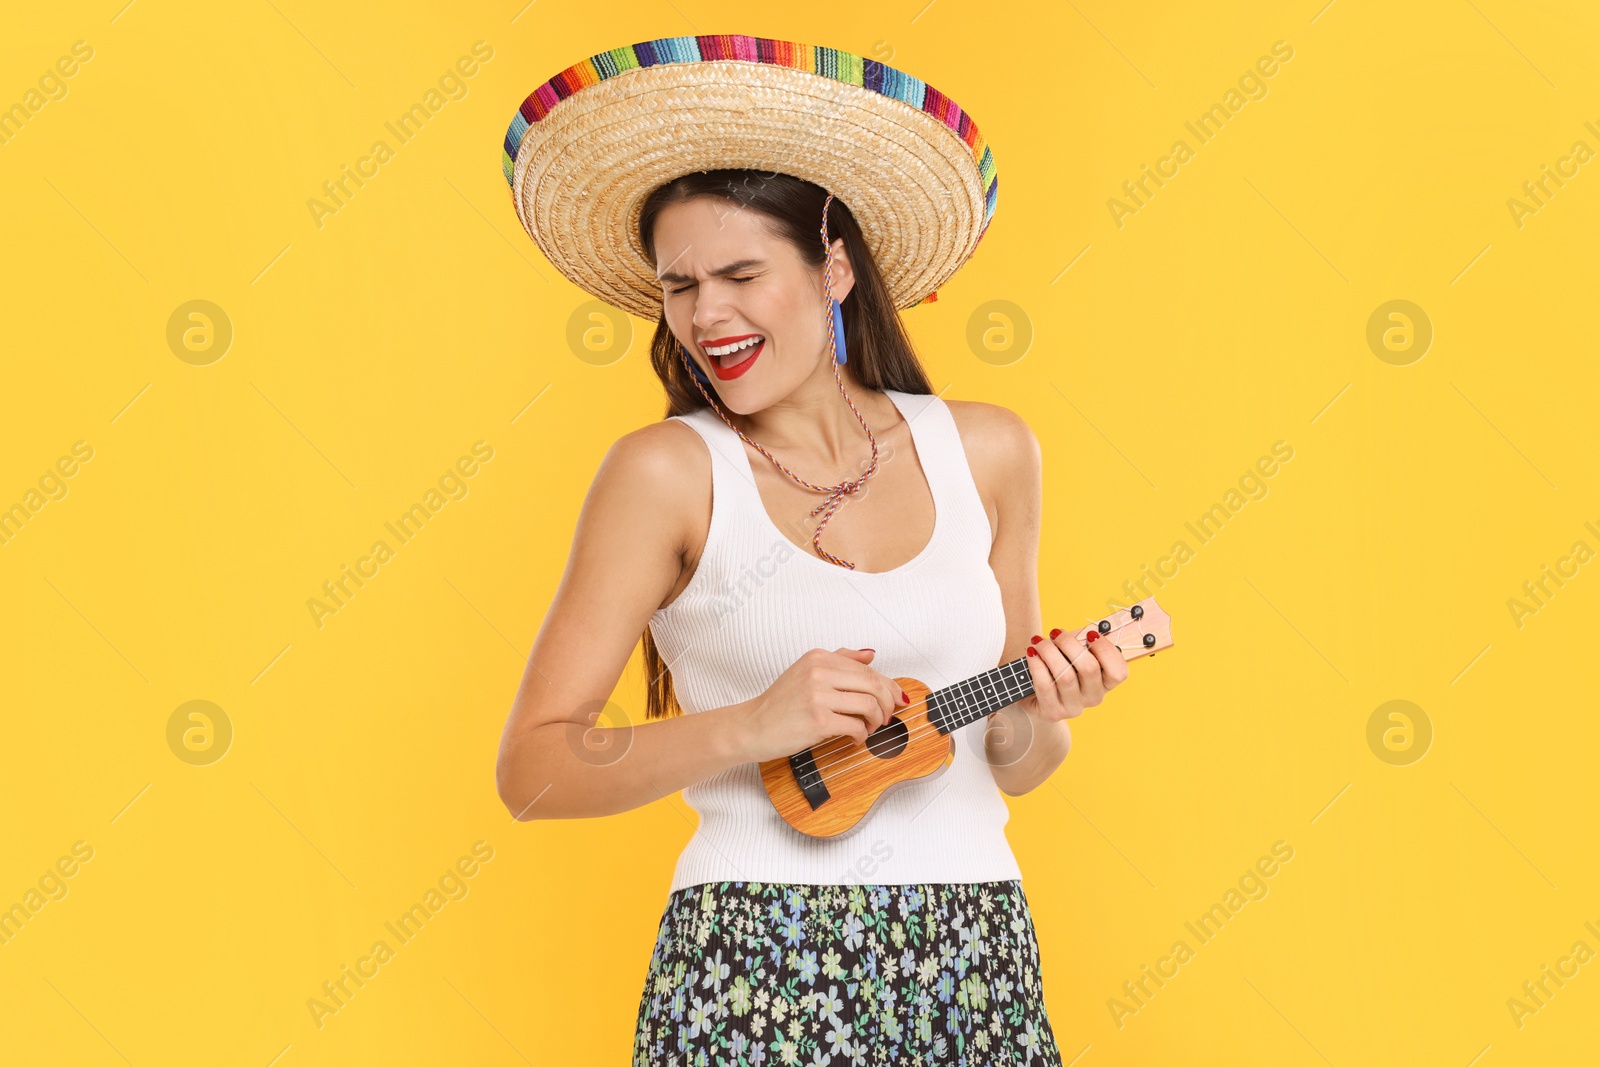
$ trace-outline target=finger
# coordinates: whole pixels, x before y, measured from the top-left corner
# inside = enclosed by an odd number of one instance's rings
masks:
[[[871,730],[876,729],[888,722],[893,712],[885,709],[876,694],[853,693],[836,693],[831,708],[835,713],[856,716]]]
[[[1039,709],[1047,720],[1052,721],[1069,716],[1069,708],[1059,684],[1056,672],[1047,665],[1044,652],[1040,651],[1037,646],[1030,645],[1031,655],[1025,654],[1024,658],[1028,664]],[[1063,662],[1059,668],[1059,673],[1068,677],[1074,677],[1071,668]],[[1059,649],[1055,655],[1060,656]]]
[[[835,715],[829,728],[832,732],[829,739],[811,748],[815,759],[832,763],[855,747],[864,745],[870,730],[858,717],[847,715]]]
[[[874,721],[869,716],[876,714],[869,711],[840,708],[834,710],[832,720],[841,735],[847,736],[858,743],[865,743],[867,736],[875,727]]]
[[[1056,642],[1040,638],[1036,635],[1031,646],[1036,655],[1049,670],[1059,689],[1068,690],[1076,684],[1076,677],[1070,665],[1070,658]]]
[[[1109,691],[1128,677],[1127,659],[1113,633],[1088,643],[1088,650],[1094,654],[1099,665],[1104,688]]]
[[[1088,677],[1074,665],[1084,659],[1094,660],[1071,637],[1057,629],[1052,631],[1053,638],[1042,640],[1033,646],[1040,657],[1050,663],[1067,717],[1075,717],[1087,707],[1099,703],[1094,690],[1099,671]]]
[[[827,679],[834,688],[842,692],[857,692],[871,695],[882,710],[882,721],[886,721],[896,711],[908,705],[909,697],[899,685],[880,672],[866,665],[841,662],[838,669]]]
[[[1053,630],[1054,640],[1072,665],[1079,682],[1078,687],[1085,707],[1097,706],[1103,699],[1106,691],[1099,657],[1088,650],[1094,643],[1099,643],[1097,631],[1089,631],[1098,639],[1090,641],[1087,634],[1083,642],[1058,630]]]

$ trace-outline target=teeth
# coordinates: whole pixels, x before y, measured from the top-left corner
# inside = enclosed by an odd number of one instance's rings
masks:
[[[758,335],[747,339],[724,346],[705,347],[707,354],[714,357],[718,357],[736,352],[759,343],[765,338]]]

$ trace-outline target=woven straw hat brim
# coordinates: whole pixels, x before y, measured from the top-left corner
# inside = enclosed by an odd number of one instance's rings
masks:
[[[991,153],[969,118],[934,89],[891,68],[842,53],[755,38],[679,38],[616,50],[590,60],[590,83],[570,89],[574,67],[539,88],[519,112],[507,141],[508,175],[519,220],[547,258],[574,284],[607,303],[651,321],[660,317],[662,289],[636,232],[643,201],[655,188],[686,173],[727,168],[780,172],[813,182],[845,202],[855,215],[898,309],[919,304],[948,280],[972,255],[993,213],[997,183]],[[659,57],[664,43],[707,42],[750,42],[747,55],[767,54],[815,67],[820,54],[832,76],[798,65],[759,59],[690,59],[595,71],[594,60]],[[841,77],[871,73],[878,90]],[[773,52],[773,44],[802,52]],[[552,86],[570,88],[563,98]]]

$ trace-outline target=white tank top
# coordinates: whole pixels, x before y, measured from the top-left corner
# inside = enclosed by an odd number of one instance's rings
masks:
[[[757,490],[749,454],[741,438],[710,408],[675,416],[703,436],[711,453],[713,505],[706,545],[687,588],[648,621],[654,640],[671,673],[676,696],[686,715],[758,697],[809,648],[874,647],[872,667],[889,677],[913,677],[935,690],[997,667],[1004,647],[1005,621],[1000,588],[987,561],[993,536],[949,407],[935,395],[885,391],[905,418],[932,494],[936,515],[932,539],[915,558],[889,572],[865,573],[834,565],[791,543],[768,514]],[[983,726],[977,724],[953,732],[955,757],[940,775],[893,785],[860,825],[835,838],[813,838],[783,822],[764,790],[757,762],[741,764],[686,787],[682,793],[701,818],[676,867],[671,889],[727,881],[827,884],[894,884],[1014,880],[1022,876],[1003,830],[1009,812],[983,754]]]

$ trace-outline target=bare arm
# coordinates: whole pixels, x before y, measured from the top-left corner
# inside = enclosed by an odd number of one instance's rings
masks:
[[[1042,510],[1042,455],[1036,436],[1020,416],[997,405],[963,404],[964,428],[970,427],[969,460],[982,484],[992,487],[997,528],[989,559],[1002,593],[1007,633],[999,664],[1024,656],[1033,635],[1043,634],[1037,568]],[[992,716],[986,730],[985,748],[996,783],[1007,795],[1022,795],[1043,783],[1066,758],[1072,741],[1067,721],[1048,722],[1030,710],[1034,697],[1013,703]],[[1028,656],[1031,670],[1039,667],[1039,660]]]
[[[1040,445],[1028,424],[1013,412],[993,405],[985,405],[986,455],[999,458],[986,481],[993,486],[999,523],[989,559],[1005,603],[1006,633],[1002,664],[1024,654],[1035,692],[992,716],[984,747],[997,785],[1010,796],[1025,793],[1045,782],[1066,757],[1072,744],[1068,720],[1103,702],[1108,691],[1127,679],[1127,663],[1115,641],[1094,641],[1086,645],[1064,627],[1045,634],[1041,627],[1037,567],[1042,507],[1042,465]]]
[[[1007,457],[997,482],[998,532],[989,557],[1005,603],[1006,637],[1001,664],[1024,655],[1033,635],[1043,635],[1037,568],[1042,510],[1042,456],[1038,440],[1024,420],[1006,409],[997,408],[997,431],[1004,442],[996,455]],[[1066,719],[1050,722],[1032,711],[1036,696],[1011,704],[996,714],[986,745],[994,778],[1003,792],[1014,796],[1029,792],[1047,780],[1065,759],[1071,747],[1071,731]],[[1037,675],[1042,669],[1039,659],[1028,656],[1030,668]]]
[[[648,621],[680,577],[687,500],[701,499],[709,509],[710,459],[703,445],[681,437],[694,431],[668,422],[645,427],[618,440],[603,460],[582,507],[565,573],[536,639],[502,737],[497,766],[497,791],[517,819],[598,817],[637,808],[748,759],[739,728],[741,704],[647,723],[642,699],[625,701],[631,724],[595,729],[596,713],[607,703]]]
[[[631,705],[629,725],[594,727],[649,619],[680,578],[691,505],[710,511],[710,453],[690,428],[664,421],[623,437],[607,452],[584,503],[565,573],[538,634],[502,736],[496,774],[500,798],[517,820],[599,817],[637,808],[738,764],[786,756],[833,736],[848,735],[861,741],[906,701],[900,687],[867,665],[876,653],[849,649],[807,651],[760,695],[741,703],[658,721],[645,721],[641,700]]]

